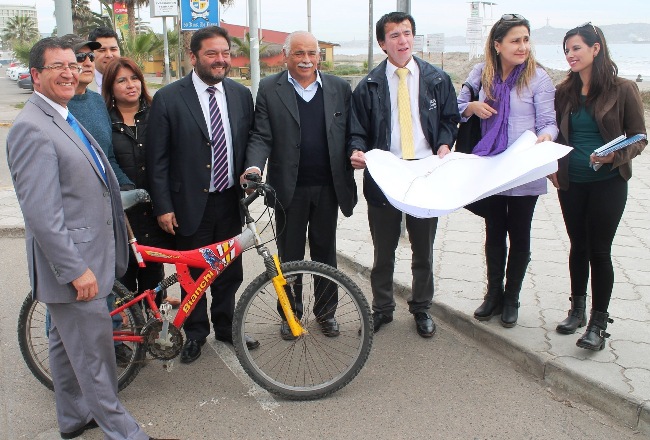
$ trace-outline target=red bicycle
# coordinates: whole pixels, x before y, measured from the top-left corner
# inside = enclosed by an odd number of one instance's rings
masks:
[[[123,327],[114,331],[114,340],[123,343],[131,350],[127,357],[118,361],[118,382],[120,391],[134,380],[147,358],[170,360],[180,355],[184,341],[182,326],[197,302],[228,265],[245,251],[254,248],[264,261],[265,270],[248,285],[237,302],[233,320],[233,343],[237,357],[246,373],[257,383],[270,392],[291,399],[313,399],[328,395],[342,388],[358,374],[369,355],[373,338],[372,319],[368,302],[358,286],[339,270],[324,264],[308,261],[281,263],[276,255],[272,255],[261,238],[248,207],[257,198],[273,192],[272,187],[252,179],[247,186],[255,190],[240,201],[247,223],[242,233],[231,239],[190,251],[177,251],[139,245],[128,226],[129,240],[134,254],[142,267],[148,262],[160,262],[174,265],[177,272],[165,278],[156,288],[139,294],[131,293],[116,280],[113,289],[116,299],[116,307],[110,314],[122,316]],[[49,368],[45,305],[33,299],[30,292],[21,307],[18,325],[19,345],[27,366],[39,381],[52,390],[53,384]],[[156,306],[156,295],[178,282],[188,292],[174,317],[170,304]],[[144,190],[134,190],[123,196],[125,210],[149,198]],[[314,311],[317,295],[323,301],[323,295],[333,295],[335,307],[317,316]],[[335,316],[339,324],[339,335],[323,334],[319,322]],[[284,319],[288,322],[294,341],[281,338],[280,327]],[[252,351],[245,344],[245,333],[255,337],[262,345]],[[290,298],[302,297],[303,311],[297,314],[292,310]],[[189,267],[204,269],[196,280],[190,274]],[[149,305],[147,313],[143,312],[143,304]]]

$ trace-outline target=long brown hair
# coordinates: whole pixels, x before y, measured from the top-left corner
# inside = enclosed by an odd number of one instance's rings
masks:
[[[114,59],[111,63],[109,63],[103,75],[102,92],[106,106],[109,111],[114,108],[122,120],[123,118],[121,114],[116,106],[113,91],[113,87],[117,77],[120,68],[126,68],[131,70],[137,76],[141,83],[141,87],[140,102],[146,104],[147,106],[151,104],[152,98],[148,92],[143,74],[139,67],[132,59],[124,57]]]
[[[505,14],[501,19],[494,24],[487,39],[485,47],[485,65],[482,75],[482,86],[488,99],[494,99],[492,87],[493,82],[496,75],[501,73],[502,68],[500,59],[494,46],[495,41],[501,43],[503,39],[512,28],[520,26],[525,26],[530,34],[530,22],[522,16],[517,14]],[[537,64],[531,47],[524,69],[517,82],[517,91],[519,92],[528,85],[531,79],[535,74]]]
[[[588,94],[586,98],[585,106],[589,108],[594,108],[596,104],[596,100],[601,96],[603,92],[614,86],[616,76],[618,75],[618,68],[611,58],[604,35],[601,29],[589,23],[587,23],[570,30],[566,33],[563,42],[563,49],[566,50],[566,43],[569,38],[578,35],[588,47],[593,47],[595,43],[600,43],[600,50],[594,59],[592,67]],[[583,84],[579,73],[569,70],[565,79],[558,85],[556,94],[566,96],[571,107],[571,111],[577,111],[580,106],[580,99]]]

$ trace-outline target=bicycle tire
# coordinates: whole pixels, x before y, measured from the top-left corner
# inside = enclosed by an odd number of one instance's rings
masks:
[[[24,300],[19,313],[17,330],[20,350],[24,360],[32,374],[47,388],[53,392],[54,387],[49,364],[49,343],[46,328],[46,304],[32,298],[31,291]],[[118,389],[121,391],[133,381],[142,367],[146,354],[146,350],[143,344],[126,343],[131,349],[131,355],[123,367],[117,367],[118,375]],[[137,304],[125,310],[126,320],[129,324],[127,328],[138,334],[145,322],[141,308]],[[123,298],[130,293],[121,283],[115,281],[112,292],[118,298]]]
[[[370,307],[360,288],[348,277],[336,268],[320,263],[309,261],[296,261],[282,264],[281,269],[288,283],[290,291],[298,286],[302,289],[303,314],[299,321],[308,333],[292,341],[283,340],[279,332],[282,319],[277,309],[277,296],[267,273],[261,274],[248,285],[238,302],[233,319],[233,338],[236,354],[244,370],[255,382],[268,391],[279,396],[294,400],[309,400],[327,396],[343,388],[358,374],[368,358],[372,345],[373,333]],[[329,289],[329,283],[336,287],[338,298],[335,315],[340,327],[340,334],[335,337],[328,337],[322,333],[313,310],[316,286],[325,289]],[[260,341],[260,346],[252,350],[248,349],[245,342],[246,333]]]

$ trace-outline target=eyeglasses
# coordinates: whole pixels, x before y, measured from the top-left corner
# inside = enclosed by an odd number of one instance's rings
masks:
[[[73,63],[66,65],[59,63],[50,65],[37,67],[35,68],[40,70],[44,69],[53,70],[58,72],[62,72],[69,68],[72,73],[80,73],[83,68],[79,64]]]
[[[578,26],[578,28],[591,27],[596,35],[599,36],[599,35],[595,26],[590,22],[586,22]]]
[[[501,17],[500,21],[520,21],[527,20],[522,15],[518,14],[505,14]]]
[[[89,58],[91,62],[95,62],[95,56],[93,52],[78,52],[80,53],[75,53],[75,56],[78,63],[82,63],[87,59],[85,58]]]

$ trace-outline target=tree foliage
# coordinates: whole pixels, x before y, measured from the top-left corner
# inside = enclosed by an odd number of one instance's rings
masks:
[[[13,48],[16,43],[25,42],[33,42],[39,39],[40,37],[36,20],[32,17],[20,16],[16,16],[11,18],[7,21],[5,29],[2,35],[3,42],[10,47]]]

